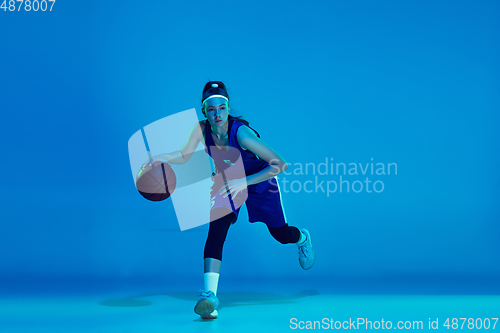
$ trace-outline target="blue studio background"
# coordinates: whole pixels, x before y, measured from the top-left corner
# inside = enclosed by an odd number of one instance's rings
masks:
[[[203,287],[203,249],[209,225],[180,233],[171,201],[156,203],[145,201],[134,187],[127,148],[128,138],[143,126],[169,115],[195,107],[199,116],[202,89],[207,80],[221,80],[227,85],[233,106],[290,165],[289,175],[280,175],[280,181],[298,181],[282,197],[289,224],[310,230],[317,255],[316,265],[308,272],[299,268],[296,245],[282,245],[275,241],[262,223],[249,224],[245,207],[229,232],[225,246],[219,289],[229,280],[287,279],[313,284],[317,281],[390,281],[410,284],[439,293],[455,283],[461,285],[452,292],[499,293],[500,264],[498,189],[499,184],[499,49],[500,5],[494,1],[314,1],[310,2],[268,1],[152,1],[57,1],[51,12],[1,11],[0,89],[2,120],[1,245],[0,276],[3,291],[70,288],[125,283],[185,284],[194,289]],[[315,177],[298,172],[299,164],[325,162],[397,164],[397,175],[369,175],[370,180],[383,182],[383,192],[298,192],[298,186]],[[366,180],[362,174],[344,176],[349,182]],[[339,175],[322,175],[319,181],[339,180]],[[372,293],[375,283],[361,292]]]

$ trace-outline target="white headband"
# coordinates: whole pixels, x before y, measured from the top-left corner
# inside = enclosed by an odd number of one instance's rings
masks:
[[[208,97],[204,100],[203,100],[202,104],[204,104],[207,100],[212,98],[215,97],[221,97],[227,100],[228,102],[228,98],[222,95],[212,95]]]

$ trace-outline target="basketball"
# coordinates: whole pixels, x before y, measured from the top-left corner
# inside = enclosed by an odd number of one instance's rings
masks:
[[[146,199],[152,201],[162,201],[170,197],[170,195],[174,192],[176,185],[176,176],[169,164],[159,161],[155,161],[151,166],[149,162],[142,166],[137,175],[136,180],[136,187],[141,195]]]

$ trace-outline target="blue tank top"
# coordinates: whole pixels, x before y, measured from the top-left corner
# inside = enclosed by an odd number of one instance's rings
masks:
[[[236,163],[236,162],[241,156],[245,173],[247,176],[258,172],[270,165],[268,163],[249,150],[244,150],[239,144],[237,138],[237,132],[240,126],[246,125],[236,119],[232,118],[228,118],[228,133],[229,147],[228,151],[220,150],[216,145],[213,139],[210,123],[206,120],[205,125],[205,150],[213,159],[216,165],[217,173],[224,171]],[[256,130],[248,126],[250,128],[254,131],[259,138],[261,137]]]

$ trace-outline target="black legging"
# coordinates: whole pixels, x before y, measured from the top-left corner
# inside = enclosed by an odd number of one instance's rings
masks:
[[[231,213],[220,218],[210,222],[209,231],[204,250],[204,258],[214,258],[222,261],[222,249],[230,226],[237,218],[235,213],[231,212]],[[268,230],[275,239],[282,244],[295,243],[300,239],[300,232],[298,228],[286,224],[280,227],[271,227],[267,226]]]

